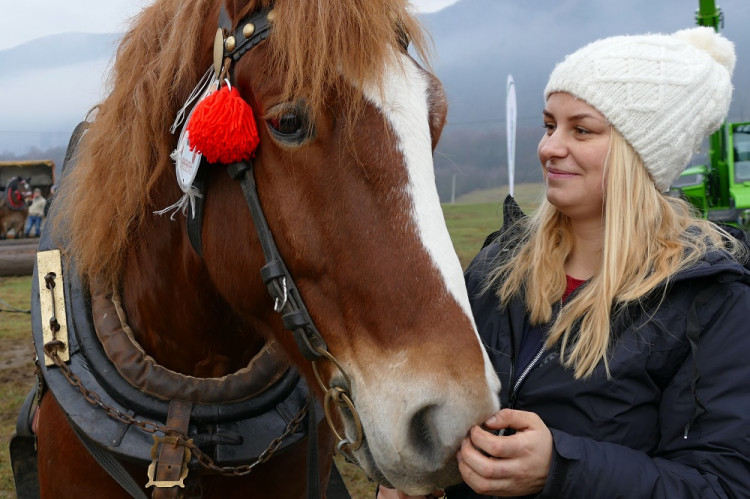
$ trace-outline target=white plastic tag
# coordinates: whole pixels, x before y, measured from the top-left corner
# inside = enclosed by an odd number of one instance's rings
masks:
[[[175,159],[176,173],[178,184],[183,192],[187,192],[196,176],[203,156],[196,151],[191,151],[188,136],[188,132],[184,131],[180,137],[176,151]]]
[[[206,89],[198,100],[188,116],[179,137],[177,147],[172,156],[175,163],[176,178],[179,186],[184,193],[188,192],[197,174],[202,159],[202,155],[195,151],[191,151],[187,129],[191,117],[193,112],[199,103],[218,88],[218,81],[215,81],[208,85]]]

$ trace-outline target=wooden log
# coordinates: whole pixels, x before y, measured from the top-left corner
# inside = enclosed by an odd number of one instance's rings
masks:
[[[33,270],[36,252],[38,245],[38,239],[13,239],[0,242],[0,276],[23,276],[32,274]]]

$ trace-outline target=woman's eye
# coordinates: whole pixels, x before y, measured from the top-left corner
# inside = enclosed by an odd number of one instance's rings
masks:
[[[549,122],[545,122],[543,125],[543,128],[549,133],[553,132],[555,129],[556,128],[554,123]]]
[[[277,117],[267,120],[270,127],[277,133],[283,136],[293,136],[299,134],[302,130],[304,123],[302,119],[295,113],[287,113]]]
[[[591,133],[590,131],[584,128],[580,127],[576,127],[576,131],[580,134],[583,135],[587,135]]]

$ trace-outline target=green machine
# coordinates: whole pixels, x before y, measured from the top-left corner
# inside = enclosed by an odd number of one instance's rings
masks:
[[[697,208],[704,218],[717,222],[728,223],[739,227],[746,231],[750,231],[750,121],[741,123],[725,123],[709,138],[708,164],[688,167],[671,187],[672,194],[682,196]],[[723,24],[723,14],[713,0],[699,0],[699,8],[696,14],[697,25],[711,27],[718,31]]]

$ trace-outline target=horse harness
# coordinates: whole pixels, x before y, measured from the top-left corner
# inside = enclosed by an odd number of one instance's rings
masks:
[[[200,473],[187,474],[189,470],[235,476],[247,475],[277,452],[297,443],[322,420],[308,409],[314,402],[305,382],[280,354],[278,344],[268,342],[245,368],[222,378],[196,378],[180,375],[161,366],[143,352],[133,338],[117,293],[92,286],[90,295],[82,285],[73,265],[66,265],[54,243],[55,235],[46,230],[41,239],[32,285],[32,324],[40,385],[36,397],[49,388],[66,415],[72,428],[92,455],[132,496],[145,497],[140,489],[119,464],[119,460],[149,465],[149,485],[155,486],[154,497],[174,496],[184,486],[196,495],[200,488]],[[33,453],[21,450],[20,442],[11,442],[14,471],[23,472],[23,463],[16,464],[17,450],[30,466]],[[31,437],[31,432],[22,430],[34,395],[30,395],[26,410],[21,410],[17,435]],[[15,473],[19,497],[26,497],[19,486],[19,473]]]
[[[260,270],[262,279],[274,301],[274,310],[281,314],[285,328],[292,331],[297,346],[304,357],[312,363],[316,379],[325,396],[323,405],[327,422],[337,439],[337,450],[350,461],[357,463],[351,454],[363,444],[364,435],[359,416],[351,399],[351,380],[344,368],[328,350],[326,343],[311,317],[288,269],[277,247],[260,202],[254,176],[254,165],[252,160],[247,160],[225,166],[232,179],[239,181],[256,229],[266,263]],[[251,49],[267,38],[270,32],[274,13],[272,9],[263,9],[247,16],[240,21],[233,33],[227,36],[227,29],[220,27],[215,40],[214,53],[214,70],[217,75],[225,73],[231,79],[232,64],[236,62]],[[199,171],[196,186],[202,194],[195,206],[189,205],[190,213],[186,216],[187,230],[192,246],[198,254],[202,256],[201,243],[203,204],[205,197],[205,184]],[[353,439],[340,436],[332,415],[332,405],[336,405],[351,416],[357,433]],[[330,361],[341,374],[342,380],[334,386],[328,386],[323,381],[318,368],[318,361]],[[230,21],[226,11],[222,6],[220,17],[220,26],[228,26]]]
[[[163,369],[147,356],[134,341],[115,291],[92,288],[90,297],[83,287],[72,263],[66,266],[59,253],[56,236],[46,230],[42,237],[32,283],[32,322],[40,388],[29,395],[26,406],[45,389],[51,390],[83,444],[118,483],[134,497],[146,497],[117,460],[149,463],[149,486],[155,486],[153,497],[177,497],[185,486],[200,493],[200,474],[188,474],[189,469],[202,467],[210,472],[233,476],[247,475],[275,453],[305,438],[302,422],[306,419],[310,443],[308,447],[308,496],[318,498],[317,447],[317,422],[314,397],[298,374],[276,355],[276,345],[270,343],[249,363],[248,372],[239,371],[221,379],[221,390],[201,385],[202,381]],[[290,329],[303,356],[312,362],[315,376],[325,394],[322,412],[338,440],[337,450],[348,459],[364,440],[362,427],[350,395],[351,382],[345,370],[326,347],[275,244],[258,197],[251,160],[226,166],[232,178],[239,181],[256,227],[266,262],[260,272],[286,329]],[[226,68],[269,35],[272,10],[265,9],[243,18],[232,35],[225,37],[226,30],[220,27],[222,54]],[[353,440],[340,435],[333,420],[332,405],[340,407],[352,417],[357,432]],[[200,255],[201,201],[187,218],[189,238]],[[334,387],[326,386],[319,372],[318,362],[331,361],[344,379]],[[229,389],[230,399],[203,400],[201,394],[226,394]],[[19,435],[24,432],[21,423],[29,414],[19,414]],[[331,481],[339,480],[334,465]],[[164,394],[165,387],[178,387]],[[81,138],[74,133],[70,143]],[[102,409],[110,417],[100,418]],[[222,7],[222,19],[229,19]],[[271,379],[261,384],[257,379]]]

